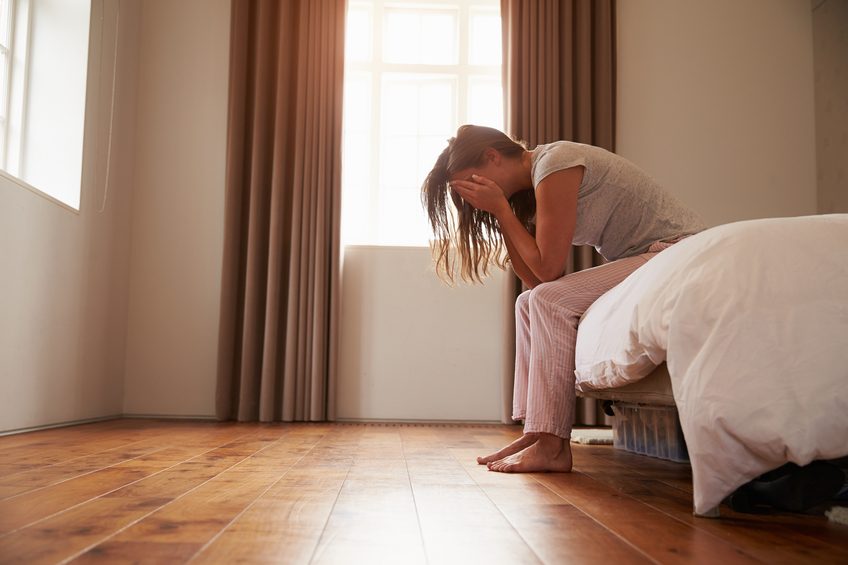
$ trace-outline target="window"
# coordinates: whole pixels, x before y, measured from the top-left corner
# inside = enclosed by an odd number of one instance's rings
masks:
[[[0,0],[0,114],[0,176],[24,187],[49,196],[74,209],[79,209],[89,49],[89,32],[91,0]]]
[[[12,0],[0,0],[0,169],[5,167],[4,160],[9,109],[10,71],[10,62],[12,55],[12,46],[11,42],[12,32]]]
[[[501,62],[501,38],[499,0],[465,0],[451,4],[443,2],[375,0],[371,2],[351,0],[348,11],[345,84],[342,238],[343,244],[426,246],[430,233],[420,202],[420,186],[440,153],[461,124],[472,123],[503,129]]]

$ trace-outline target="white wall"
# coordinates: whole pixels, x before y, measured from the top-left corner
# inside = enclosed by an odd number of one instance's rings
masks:
[[[103,42],[110,50],[104,58],[103,71],[108,90],[98,93],[100,73],[100,2],[94,2],[91,18],[92,39],[88,85],[85,143],[80,209],[78,214],[0,177],[0,431],[118,415],[122,412],[132,184],[137,54],[136,28],[126,25],[120,38],[111,175],[108,200],[102,214],[98,212],[103,202],[109,123],[115,10],[106,13]],[[131,21],[139,15],[138,2],[122,3],[122,20]]]
[[[344,253],[340,365],[338,391],[338,418],[354,420],[448,421],[476,421],[499,422],[501,417],[501,384],[502,374],[501,340],[506,314],[501,307],[503,273],[498,269],[484,286],[458,286],[451,290],[429,271],[430,253],[428,248],[347,246]]]
[[[227,118],[230,0],[144,0],[141,27],[135,185],[124,412],[130,414],[214,416],[221,268],[223,248],[223,211]]]
[[[618,125],[617,152],[639,165],[713,225],[753,218],[816,214],[815,141],[811,7],[809,0],[618,0]]]

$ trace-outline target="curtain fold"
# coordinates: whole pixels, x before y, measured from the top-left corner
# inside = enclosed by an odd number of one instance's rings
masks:
[[[334,418],[335,409],[334,391],[337,368],[339,297],[342,116],[345,0],[234,0],[232,4],[229,107],[224,240],[216,402],[217,419],[276,421],[317,421]]]
[[[505,121],[507,133],[527,142],[531,147],[560,140],[567,140],[598,146],[611,151],[615,150],[615,0],[501,0]],[[504,344],[511,342],[510,348],[505,348],[503,381],[504,399],[502,418],[505,423],[511,422],[512,385],[514,377],[514,349],[515,329],[513,324],[504,334]],[[601,264],[604,259],[590,246],[573,247],[568,260],[567,274]],[[576,421],[582,424],[601,424],[605,421],[595,402],[578,399]],[[523,286],[513,275],[505,286],[503,305],[509,319],[513,319],[514,303]]]
[[[615,142],[615,25],[613,0],[501,0],[503,40],[503,72],[506,131],[528,142],[532,146],[564,139],[595,145],[613,151]]]

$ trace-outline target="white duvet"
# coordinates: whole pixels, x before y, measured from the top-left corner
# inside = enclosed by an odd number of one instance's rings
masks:
[[[848,215],[821,216],[747,221],[717,227],[682,241],[665,250],[600,299],[587,312],[579,328],[576,356],[578,390],[616,387],[646,376],[655,366],[666,359],[693,470],[695,511],[703,514],[744,483],[789,461],[803,466],[813,460],[848,456]]]

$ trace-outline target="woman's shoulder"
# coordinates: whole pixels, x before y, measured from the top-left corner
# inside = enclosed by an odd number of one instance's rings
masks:
[[[576,142],[564,140],[537,146],[533,152],[533,157],[534,161],[545,159],[567,159],[571,157],[590,157],[594,159],[602,158],[606,156],[614,157],[614,154],[600,147]]]
[[[556,171],[577,166],[588,167],[590,163],[597,159],[597,152],[606,152],[605,150],[592,146],[570,141],[558,141],[553,143],[537,146],[533,152],[531,171],[535,186],[549,175]]]

